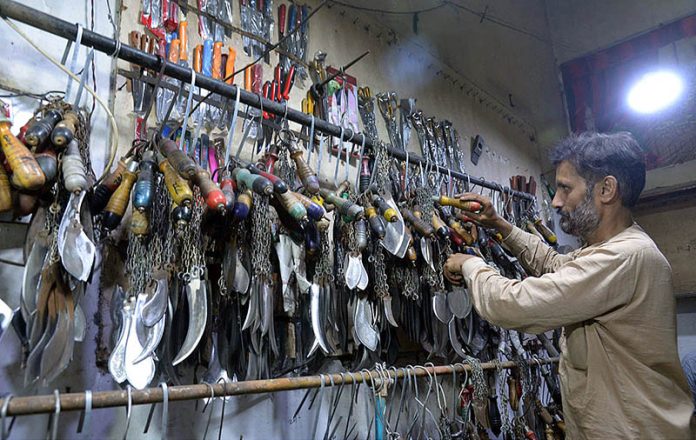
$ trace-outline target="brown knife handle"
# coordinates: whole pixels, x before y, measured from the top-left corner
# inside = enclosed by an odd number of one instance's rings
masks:
[[[193,178],[197,171],[197,166],[191,158],[182,151],[178,149],[175,143],[170,139],[163,139],[159,145],[160,152],[165,155],[167,159],[177,172],[183,177],[189,180]]]
[[[546,240],[550,244],[554,245],[558,242],[556,234],[549,228],[547,227],[541,219],[538,219],[533,222],[536,228]]]
[[[9,121],[0,122],[0,140],[2,149],[12,171],[12,184],[19,188],[32,191],[40,189],[45,183],[45,176],[35,158],[26,146],[22,143],[11,133]]]
[[[208,207],[213,210],[224,211],[227,199],[223,193],[211,178],[209,172],[199,167],[192,179],[195,185],[199,187]]]
[[[298,149],[290,154],[296,165],[297,172],[307,192],[314,194],[318,194],[320,187],[318,178],[314,172],[304,160],[302,151]]]
[[[434,234],[434,229],[427,223],[421,219],[416,217],[409,209],[404,208],[400,209],[405,220],[411,224],[417,232],[426,237],[432,237]]]
[[[63,148],[67,146],[74,137],[79,120],[78,114],[72,111],[65,112],[61,121],[56,124],[51,134],[51,140],[54,145],[59,148]]]
[[[449,226],[459,235],[463,238],[467,246],[471,246],[475,241],[471,233],[470,233],[463,227],[461,223],[453,219],[449,219]]]
[[[102,211],[108,202],[111,196],[121,182],[123,174],[126,169],[126,164],[123,158],[121,159],[118,164],[115,170],[110,173],[95,189],[91,201],[92,212],[95,214]]]

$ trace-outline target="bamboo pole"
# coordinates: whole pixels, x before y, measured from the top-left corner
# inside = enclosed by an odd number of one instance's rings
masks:
[[[211,391],[215,397],[245,395],[314,388],[325,386],[360,383],[380,380],[380,373],[376,370],[363,370],[363,373],[329,374],[299,377],[207,384],[194,384],[168,387],[170,401],[194,400],[211,397]],[[55,412],[56,404],[55,394],[47,395],[12,397],[9,402],[6,415],[10,416],[49,413]],[[458,373],[472,370],[469,365],[458,364],[429,367],[397,368],[383,371],[391,378],[404,378],[407,373],[411,376],[421,377],[430,374],[440,375],[451,374],[453,370]],[[102,408],[126,406],[128,402],[128,394],[126,390],[102,391],[92,393],[92,408]],[[133,405],[139,405],[163,402],[163,391],[158,386],[141,390],[131,390],[131,401]],[[60,412],[84,410],[85,406],[85,392],[60,394]],[[558,357],[541,360],[527,360],[529,365],[540,365],[558,363]],[[480,364],[484,370],[497,369],[497,363],[489,362]],[[509,369],[517,367],[515,361],[500,362],[502,368]],[[4,407],[6,399],[0,399],[0,408]]]

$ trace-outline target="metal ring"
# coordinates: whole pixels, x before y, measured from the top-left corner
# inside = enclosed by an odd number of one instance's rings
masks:
[[[6,430],[6,416],[10,400],[13,398],[13,394],[11,393],[4,397],[3,405],[0,411],[0,419],[1,425],[0,430],[1,428],[0,435],[1,439],[4,440],[9,436],[9,431],[11,430]]]
[[[169,394],[168,386],[165,382],[161,382],[160,386],[162,389],[163,394],[162,407],[161,435],[161,440],[166,440],[167,436],[168,426],[168,416]]]
[[[57,431],[60,413],[61,412],[60,393],[58,389],[54,389],[55,403],[55,411],[53,417],[51,431],[51,440],[55,440],[57,437]]]

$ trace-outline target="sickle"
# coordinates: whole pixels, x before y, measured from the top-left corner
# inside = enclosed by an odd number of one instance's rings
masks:
[[[125,345],[124,364],[126,378],[130,384],[137,389],[142,389],[148,386],[154,377],[155,369],[154,361],[150,356],[146,360],[137,364],[134,361],[143,350],[143,346],[138,337],[138,322],[136,309],[137,305],[132,305],[133,299],[127,300],[131,305],[127,311],[129,315],[129,330]]]
[[[147,297],[140,305],[137,315],[145,327],[152,327],[161,321],[167,309],[168,298],[169,296],[168,279],[169,277],[167,272],[163,270],[157,270],[151,275],[154,282],[152,289],[150,286],[146,289]]]
[[[121,326],[118,340],[109,358],[108,366],[109,368],[109,372],[117,383],[121,383],[126,380],[125,361],[126,344],[129,334],[131,326],[131,321],[132,317],[129,308],[132,308],[132,304],[127,301],[125,301],[121,310],[122,323]]]
[[[207,319],[207,300],[205,283],[201,283],[200,274],[197,269],[186,286],[186,294],[188,302],[189,319],[189,323],[186,336],[182,346],[172,363],[173,367],[177,365],[187,358],[194,351],[200,340],[205,330]]]
[[[324,329],[321,314],[322,289],[317,283],[313,283],[310,289],[310,304],[312,328],[316,341],[324,352],[328,354],[332,352],[326,339],[326,335]]]
[[[395,319],[393,314],[392,297],[388,295],[382,298],[382,300],[384,309],[384,313],[390,325],[394,327],[399,327]]]

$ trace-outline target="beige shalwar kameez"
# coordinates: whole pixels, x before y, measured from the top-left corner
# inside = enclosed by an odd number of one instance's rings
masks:
[[[693,409],[688,387],[677,353],[675,301],[672,290],[671,267],[652,239],[635,223],[607,241],[582,248],[567,255],[559,254],[535,236],[515,227],[504,242],[533,275],[522,281],[506,279],[480,259],[468,259],[462,269],[476,311],[493,324],[530,333],[539,333],[562,326],[560,373],[564,413],[569,439],[674,439],[693,438],[690,425]]]

